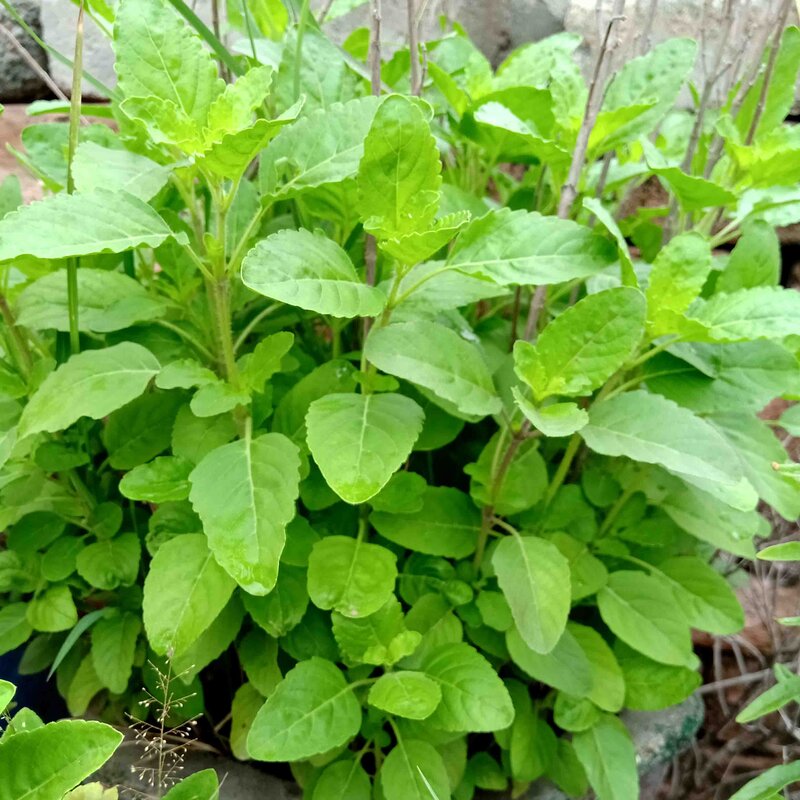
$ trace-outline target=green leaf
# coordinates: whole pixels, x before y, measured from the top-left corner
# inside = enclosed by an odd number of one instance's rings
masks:
[[[646,378],[649,388],[701,414],[727,410],[757,413],[771,400],[779,395],[800,393],[800,370],[796,357],[780,344],[768,341],[751,341],[724,345],[693,344],[687,358],[697,356],[704,362],[710,363],[710,368],[703,373],[668,355],[657,356],[650,361],[653,375]]]
[[[112,727],[99,722],[76,720],[63,720],[32,730],[18,732],[0,745],[0,774],[4,775],[0,788],[0,800],[19,800],[24,797],[39,800],[62,800],[64,795],[102,766],[122,741],[123,735]]]
[[[27,619],[27,604],[22,602],[5,604],[0,610],[0,655],[14,650],[28,640],[33,630]]]
[[[452,240],[455,236],[468,222],[470,218],[469,211],[459,211],[436,219],[427,230],[413,231],[403,235],[380,240],[380,249],[404,265],[419,265],[434,255]],[[486,281],[485,286],[495,289],[502,293],[503,290]],[[404,285],[402,281],[399,294],[403,295]],[[467,277],[461,276],[463,282],[467,281]],[[456,307],[462,304],[456,300]],[[450,273],[448,269],[443,275]]]
[[[408,630],[405,624],[400,603],[392,596],[383,607],[367,617],[357,618],[346,617],[336,612],[332,614],[333,634],[346,661],[379,665],[383,664],[392,665],[415,650],[421,639],[420,633]]]
[[[254,628],[238,643],[237,648],[242,666],[252,687],[265,697],[269,697],[283,678],[278,663],[278,648],[277,641],[258,628]]]
[[[510,696],[491,664],[470,645],[461,642],[436,647],[423,659],[421,670],[440,685],[442,701],[427,721],[433,727],[450,731],[477,732],[500,730],[509,726],[513,719],[514,711]]]
[[[533,390],[538,401],[555,394],[574,396],[589,394],[607,380],[633,355],[644,333],[645,304],[642,294],[637,289],[621,287],[590,295],[568,309],[547,326],[538,337],[535,345],[520,339],[515,343],[514,356],[517,373]]]
[[[778,670],[776,667],[775,671],[778,682],[758,696],[736,715],[736,722],[740,724],[746,724],[778,710],[790,703],[800,701],[800,677],[788,671]]]
[[[189,648],[171,659],[173,671],[186,684],[190,684],[203,669],[224,654],[238,635],[245,613],[244,607],[235,593],[220,613],[208,627]]]
[[[282,302],[322,314],[338,317],[377,316],[382,310],[386,301],[383,292],[362,282],[347,254],[331,239],[320,232],[287,229],[271,235],[261,241],[248,253],[242,265],[242,279],[246,286],[259,293]]]
[[[503,285],[524,285],[560,283],[596,274],[611,264],[616,258],[615,249],[607,239],[574,222],[532,212],[503,210],[489,213],[470,223],[460,234],[448,259],[447,264],[469,274],[482,274]]]
[[[143,616],[145,628],[151,646],[157,654],[179,655],[191,646],[212,623],[227,603],[235,587],[234,582],[217,563],[202,534],[184,534],[171,539],[160,546],[152,561],[144,585]]]
[[[176,108],[199,127],[205,124],[212,102],[222,93],[224,84],[217,74],[216,63],[197,35],[189,29],[169,5],[161,0],[124,0],[117,10],[114,31],[115,70],[118,78],[118,89],[124,97],[152,97],[173,103]]]
[[[756,778],[750,781],[732,796],[730,800],[773,800],[786,787],[800,781],[800,761],[795,761],[772,767]]]
[[[270,66],[258,65],[251,68],[232,83],[227,84],[222,92],[213,102],[208,113],[206,135],[207,141],[218,141],[224,134],[241,130],[250,126],[254,112],[263,102],[268,95],[274,72]]]
[[[160,503],[184,500],[189,496],[190,487],[189,477],[192,467],[191,463],[176,456],[163,456],[134,468],[124,476],[119,485],[120,493],[130,499],[155,503]]]
[[[646,293],[648,316],[648,325],[654,336],[673,331],[673,315],[682,314],[699,295],[711,269],[712,263],[710,246],[705,238],[696,233],[684,233],[675,237],[660,251],[653,264]]]
[[[784,543],[768,546],[760,550],[757,555],[760,560],[773,561],[800,561],[800,542],[786,542]]]
[[[537,504],[544,495],[548,484],[548,476],[545,462],[539,450],[539,443],[534,440],[524,441],[515,451],[501,481],[496,480],[493,472],[496,468],[495,460],[498,456],[498,448],[506,445],[499,433],[493,436],[483,449],[477,462],[464,466],[464,472],[471,476],[470,493],[478,506],[492,506],[497,514],[504,515],[519,513]]]
[[[52,586],[36,596],[27,605],[27,621],[34,630],[46,632],[58,632],[71,629],[78,621],[77,610],[69,587],[65,585]]]
[[[591,666],[585,653],[569,629],[565,630],[555,647],[548,654],[540,654],[530,648],[525,642],[515,627],[507,632],[506,641],[510,655],[515,664],[532,678],[576,697],[585,697],[592,691],[592,677]]]
[[[274,201],[289,198],[323,185],[338,183],[356,175],[364,150],[364,142],[380,103],[377,97],[364,97],[341,104],[335,103],[327,108],[314,111],[283,130],[268,146],[261,157],[259,176],[262,195]]]
[[[585,427],[589,420],[588,413],[573,402],[556,403],[541,407],[537,407],[526,398],[517,387],[512,387],[512,394],[516,404],[530,423],[547,437],[560,437],[569,436]]]
[[[279,559],[285,543],[285,527],[295,514],[295,503],[299,490],[299,456],[297,448],[282,434],[269,433],[250,440],[239,440],[222,446],[208,453],[189,476],[192,487],[190,497],[193,507],[202,520],[209,546],[219,564],[248,592],[259,595],[266,594],[274,587],[278,572]]]
[[[91,655],[95,673],[102,684],[114,694],[122,694],[126,690],[132,673],[138,636],[143,626],[138,616],[129,612],[122,613],[100,619],[93,627],[91,633]]]
[[[693,627],[719,635],[729,635],[739,632],[744,624],[744,612],[737,598],[727,581],[716,570],[696,556],[677,556],[658,563],[656,575],[663,575],[668,579],[689,623]]]
[[[508,602],[519,633],[530,648],[540,653],[548,653],[555,647],[564,631],[570,607],[570,572],[568,562],[554,545],[543,539],[530,536],[515,536],[504,536],[493,553],[492,562],[500,587]]]
[[[426,229],[431,224],[438,208],[441,164],[435,140],[419,104],[402,95],[390,95],[380,104],[364,143],[364,154],[360,162],[357,178],[359,211],[366,229],[382,238],[391,238]]]
[[[308,569],[308,592],[312,602],[321,609],[333,609],[348,617],[365,617],[379,610],[393,594],[397,574],[396,557],[391,551],[379,545],[366,543],[358,539],[345,536],[327,536],[315,544],[311,552]]]
[[[510,680],[508,684],[514,698],[515,716],[510,732],[510,740],[508,744],[511,777],[517,781],[531,781],[541,777],[549,767],[555,755],[557,741],[553,730],[540,714],[539,709],[532,706],[527,687]]]
[[[159,299],[149,294],[140,283],[121,273],[83,267],[78,270],[78,299],[79,329],[84,332],[104,333],[124,329],[138,322],[143,322],[163,316],[167,306]],[[18,299],[18,320],[20,324],[35,330],[55,329],[61,331],[69,331],[69,314],[66,270],[57,270],[35,281],[24,289]]]
[[[69,681],[65,697],[69,714],[74,717],[82,716],[86,713],[93,698],[104,688],[95,671],[91,655],[87,654],[83,658]]]
[[[625,684],[622,671],[611,649],[601,635],[593,628],[575,623],[569,623],[568,630],[577,641],[587,658],[589,663],[592,681],[592,686],[587,698],[600,708],[613,713],[617,712],[622,708],[625,697]]]
[[[774,464],[786,461],[786,450],[769,426],[753,415],[734,411],[714,415],[711,420],[714,425],[726,438],[735,450],[745,477],[760,496],[787,520],[793,520],[800,516],[800,494],[797,483],[792,477],[775,470]]]
[[[185,234],[174,235],[162,218],[145,202],[127,192],[97,189],[91,192],[76,194],[59,193],[22,207],[0,219],[0,262],[24,256],[46,259],[55,259],[109,252],[118,253],[143,245],[157,247],[173,235],[181,243],[186,244]]]
[[[176,393],[165,394],[158,391],[141,396],[109,415],[103,433],[103,441],[108,452],[109,463],[114,469],[128,470],[149,461],[169,447],[171,439],[170,433],[182,402],[180,395]]]
[[[413,400],[402,395],[393,394],[330,394],[311,403],[306,420],[308,445],[327,482],[342,499],[353,504],[365,502],[378,493],[387,483],[392,475],[407,459],[422,428],[424,417],[422,410]]]
[[[783,31],[779,47],[763,102],[763,109],[755,133],[755,139],[757,140],[781,124],[789,113],[794,102],[793,88],[797,81],[797,74],[800,67],[800,31],[795,25],[786,27]],[[753,89],[761,93],[764,78],[760,76]]]
[[[8,705],[13,698],[16,691],[14,684],[4,680],[0,680],[0,712],[5,711]]]
[[[641,572],[631,571],[618,571],[610,574],[607,584],[597,595],[598,606],[603,620],[614,634],[631,647],[658,662],[678,666],[693,666],[695,662],[688,623],[673,593],[668,585]]]
[[[251,126],[234,133],[227,133],[197,159],[198,167],[208,171],[221,178],[226,178],[235,181],[240,179],[247,168],[271,140],[286,126],[295,120],[303,104],[303,97],[298,102],[273,120],[259,119]]]
[[[357,760],[343,759],[331,764],[324,769],[314,785],[311,800],[371,800],[372,794],[372,786],[369,776]]]
[[[124,342],[104,349],[86,351],[73,356],[44,380],[25,408],[19,424],[19,438],[44,431],[53,432],[65,429],[84,416],[98,420],[142,394],[150,381],[161,368],[154,356],[146,348],[132,342]]]
[[[251,683],[244,683],[236,691],[233,698],[231,709],[231,721],[230,746],[234,757],[240,760],[249,760],[246,741],[254,719],[264,702],[264,698]]]
[[[369,704],[390,714],[410,719],[421,720],[430,716],[442,700],[442,692],[437,682],[423,673],[408,671],[387,672],[373,684],[368,696]]]
[[[344,744],[357,734],[361,723],[361,707],[338,667],[326,660],[315,657],[294,666],[255,716],[247,741],[247,748],[252,758],[263,761],[295,761],[329,751]]]
[[[219,781],[214,769],[209,768],[194,773],[182,779],[163,796],[163,800],[217,800],[219,793]]]
[[[585,770],[590,784],[597,796],[598,800],[639,800],[639,783],[636,762],[636,752],[629,733],[624,724],[615,716],[604,714],[590,730],[574,734],[572,742],[577,756]]]
[[[124,533],[111,539],[107,539],[90,544],[81,550],[76,559],[76,568],[81,577],[94,587],[104,590],[112,590],[121,585],[126,586],[132,585],[137,579],[141,549],[139,538],[136,533]]]
[[[401,738],[397,742],[382,765],[379,775],[383,796],[388,800],[443,800],[450,796],[450,785],[447,770],[441,755],[432,745],[425,741]]]
[[[79,143],[73,158],[72,169],[76,190],[81,193],[91,192],[97,189],[106,189],[125,192],[147,202],[160,191],[169,179],[171,168],[157,163],[143,156],[124,149],[104,147],[92,141],[84,141]]]
[[[623,673],[625,685],[625,707],[635,710],[655,711],[679,704],[695,691],[702,682],[702,677],[697,670],[658,663],[630,648],[618,640],[614,647],[614,652]]]
[[[454,331],[437,323],[420,320],[373,328],[365,344],[365,353],[368,360],[383,371],[422,386],[444,401],[454,404],[463,414],[483,416],[500,412],[501,402],[496,393],[489,370],[480,350]]]
[[[705,327],[708,336],[712,341],[731,342],[755,339],[780,339],[796,333],[800,326],[800,294],[794,290],[771,286],[761,286],[754,288],[740,289],[729,294],[715,294],[708,300],[699,300],[688,310],[689,321],[697,321]]]
[[[223,414],[210,417],[196,417],[189,406],[183,406],[176,415],[171,432],[172,452],[178,457],[187,460],[196,465],[210,452],[231,441],[236,435],[237,431],[235,422],[231,414]]]
[[[659,464],[676,473],[728,485],[736,484],[743,475],[731,447],[714,428],[689,411],[662,397],[638,390],[621,394],[595,403],[589,411],[589,424],[581,430],[581,435],[589,447],[596,452],[611,456],[624,456],[643,463]]]
[[[377,531],[387,539],[406,548],[431,555],[440,555],[455,558],[463,558],[474,552],[481,526],[481,515],[468,496],[458,490],[447,487],[429,487],[425,490],[422,509],[414,513],[396,514],[375,511],[369,519]]]
[[[755,220],[744,226],[743,231],[728,259],[727,264],[716,282],[716,291],[724,293],[732,293],[742,289],[754,288],[760,286],[774,286],[779,283],[781,266],[780,243],[774,227],[761,220]]]
[[[651,109],[633,118],[627,125],[628,131],[618,130],[616,134],[619,142],[639,137],[650,132],[673,105],[687,76],[694,65],[697,51],[697,42],[688,38],[671,38],[655,47],[643,56],[628,61],[616,72],[606,88],[600,113],[655,102]]]
[[[295,628],[301,621],[308,607],[309,599],[306,583],[306,570],[282,564],[275,587],[267,595],[259,596],[248,594],[243,595],[244,606],[257,624],[273,637],[282,637]]]

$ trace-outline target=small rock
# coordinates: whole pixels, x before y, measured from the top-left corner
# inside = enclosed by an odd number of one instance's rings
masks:
[[[7,103],[23,100],[32,100],[47,95],[47,87],[19,52],[4,31],[0,31],[0,102]],[[0,7],[0,23],[6,31],[10,31],[27,52],[47,71],[48,60],[45,52],[11,17],[4,7]],[[33,30],[40,34],[41,30],[39,3],[34,0],[15,0],[14,6],[18,13]]]

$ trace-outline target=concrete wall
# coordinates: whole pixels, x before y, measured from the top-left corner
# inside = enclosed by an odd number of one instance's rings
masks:
[[[705,69],[713,69],[717,48],[725,46],[723,63],[743,50],[748,59],[763,47],[767,31],[773,26],[782,0],[625,0],[626,21],[619,26],[621,35],[628,39],[627,44],[643,49],[647,42],[655,43],[676,34],[697,37],[705,56]],[[511,48],[565,29],[580,33],[591,47],[600,37],[598,19],[608,19],[614,0],[426,0],[422,38],[436,35],[439,15],[445,14],[461,23],[491,60],[498,62]],[[43,37],[62,53],[72,54],[77,9],[72,0],[11,0],[33,18],[39,5]],[[38,92],[36,81],[30,82],[30,69],[22,64],[5,37],[0,37],[0,100],[31,96],[31,85]],[[109,85],[114,83],[113,59],[108,40],[91,22],[87,20],[84,58],[85,68]],[[383,36],[387,50],[403,44],[406,38],[406,0],[383,0]],[[368,8],[362,7],[334,21],[329,28],[333,36],[340,39],[354,28],[368,23]],[[50,58],[50,71],[58,84],[68,92],[71,78],[69,70]],[[197,0],[192,4],[202,17],[209,18],[209,0]],[[702,80],[704,66],[700,58],[697,79]],[[625,45],[619,52],[631,52],[631,47]],[[312,6],[319,6],[323,0],[312,0]],[[0,11],[0,23],[6,24]]]

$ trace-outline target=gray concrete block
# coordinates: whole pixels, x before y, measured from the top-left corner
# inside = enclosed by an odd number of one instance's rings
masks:
[[[39,97],[46,93],[46,87],[40,78],[19,52],[5,32],[0,32],[0,102],[7,103]],[[15,22],[4,8],[0,6],[0,25],[12,34],[22,46],[43,68],[47,69],[47,57],[43,49]],[[38,33],[41,32],[40,12],[38,0],[16,0],[15,8],[28,25]]]

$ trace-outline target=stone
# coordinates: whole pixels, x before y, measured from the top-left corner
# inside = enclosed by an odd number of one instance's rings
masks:
[[[5,32],[9,31],[41,67],[47,70],[47,57],[45,51],[11,17],[5,8],[0,6],[0,24],[6,30],[0,31],[0,102],[9,103],[21,100],[33,100],[48,93],[45,84],[19,52]],[[18,13],[37,34],[41,34],[40,12],[39,3],[34,0],[15,0],[14,6]]]

